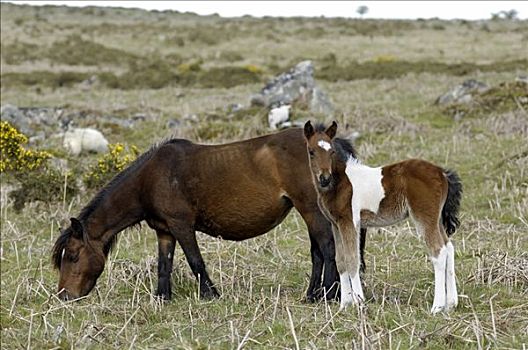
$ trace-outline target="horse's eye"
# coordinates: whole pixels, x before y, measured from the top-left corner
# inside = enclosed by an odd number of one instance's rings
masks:
[[[69,260],[74,263],[78,262],[79,258],[79,254],[78,253],[75,253],[71,254],[66,254],[66,255],[68,259]]]
[[[312,157],[313,159],[314,155],[314,151],[313,150],[309,150],[309,154],[311,158]]]

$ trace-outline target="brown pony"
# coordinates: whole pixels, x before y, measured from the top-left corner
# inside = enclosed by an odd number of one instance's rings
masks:
[[[334,247],[331,226],[319,209],[317,202],[317,195],[313,187],[301,128],[297,128],[244,141],[221,145],[198,145],[186,140],[172,139],[155,146],[141,156],[100,191],[61,234],[56,241],[53,252],[54,266],[60,270],[59,294],[64,300],[84,296],[90,292],[104,268],[106,259],[119,231],[143,221],[157,232],[159,250],[157,295],[169,300],[171,296],[170,279],[176,242],[181,246],[193,273],[199,281],[201,297],[215,297],[220,295],[208,275],[195,236],[196,230],[228,240],[242,240],[264,234],[282,221],[294,206],[307,224],[311,244],[312,272],[307,294],[308,300],[315,300],[323,296],[334,299],[338,286]]]
[[[439,167],[423,160],[412,159],[381,167],[371,168],[359,162],[352,147],[336,137],[337,126],[335,122],[325,130],[323,126],[314,127],[308,122],[303,126],[314,184],[317,191],[320,208],[332,224],[334,235],[337,267],[340,274],[341,290],[341,308],[362,302],[364,298],[359,273],[359,243],[357,237],[357,228],[386,226],[401,221],[410,215],[419,233],[424,235],[426,244],[430,252],[435,274],[435,294],[431,312],[447,311],[457,305],[458,299],[454,266],[454,248],[449,239],[459,225],[458,213],[462,190],[462,185],[456,173]]]

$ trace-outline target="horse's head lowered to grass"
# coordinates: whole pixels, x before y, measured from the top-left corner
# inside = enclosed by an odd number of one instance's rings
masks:
[[[56,242],[53,251],[53,258],[54,266],[60,271],[59,286],[59,297],[64,300],[68,300],[78,298],[87,295],[93,288],[98,278],[104,270],[106,257],[104,245],[97,241],[88,239],[83,224],[77,218],[72,218],[70,227],[64,230]]]

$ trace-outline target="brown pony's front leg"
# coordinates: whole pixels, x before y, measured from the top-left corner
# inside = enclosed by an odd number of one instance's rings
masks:
[[[200,298],[212,298],[219,297],[220,295],[209,277],[205,267],[205,264],[198,246],[195,231],[191,228],[186,229],[176,229],[174,233],[183,250],[187,260],[193,273],[199,282],[200,288]]]
[[[311,244],[312,269],[312,273],[307,293],[307,300],[312,302],[320,299],[324,297],[328,300],[338,298],[338,286],[337,271],[335,259],[335,249],[332,234],[331,224],[322,213],[318,207],[309,206],[306,202],[294,201],[294,205],[303,218],[307,226]],[[323,265],[324,267],[324,276],[323,273]]]
[[[156,294],[166,300],[171,300],[171,278],[176,238],[169,233],[163,231],[157,230],[158,246],[159,257],[158,258],[158,286]]]

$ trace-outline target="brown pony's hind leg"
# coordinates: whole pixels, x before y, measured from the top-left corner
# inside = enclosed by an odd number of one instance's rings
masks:
[[[171,288],[171,273],[172,273],[175,244],[176,240],[174,236],[164,231],[156,230],[157,234],[159,255],[158,260],[158,286],[156,294],[166,300],[170,300],[172,295]]]
[[[307,300],[314,301],[324,297],[328,300],[337,299],[339,295],[338,275],[336,265],[336,256],[331,224],[325,217],[319,208],[309,208],[303,205],[294,201],[294,205],[303,218],[307,226],[311,242],[312,274],[309,286],[307,292]],[[324,266],[324,276],[323,273],[323,264]]]
[[[308,288],[306,297],[309,302],[315,302],[320,299],[321,299],[322,295],[321,291],[322,289],[322,276],[324,260],[323,259],[323,255],[320,250],[317,241],[310,234],[310,239],[311,245],[310,249],[312,261],[312,270],[311,277]]]
[[[367,229],[365,228],[361,228],[360,231],[360,272],[363,273],[365,272],[366,268],[366,266],[364,258],[364,253],[366,241],[366,237]]]

